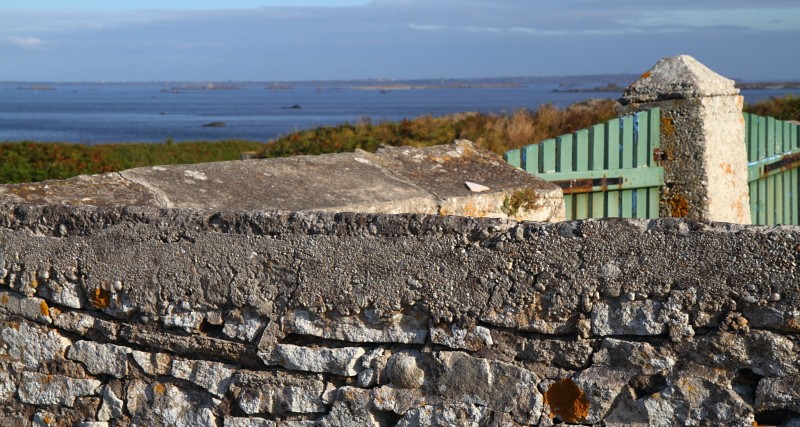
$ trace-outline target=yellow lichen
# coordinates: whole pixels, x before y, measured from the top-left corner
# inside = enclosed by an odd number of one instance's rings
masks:
[[[158,394],[162,395],[166,393],[166,388],[164,384],[157,382],[153,384],[153,391]]]
[[[91,301],[93,304],[95,306],[102,309],[108,307],[110,303],[111,296],[110,292],[101,288],[96,288],[92,294]]]
[[[40,302],[40,311],[43,316],[50,317],[50,311],[46,301],[45,302],[44,300]]]
[[[0,299],[0,304],[1,302],[4,306],[5,305],[9,302],[9,298],[8,295],[5,294],[4,293]]]
[[[661,126],[661,132],[663,135],[668,137],[673,135],[675,132],[675,127],[672,118],[668,117],[662,116],[660,120]]]
[[[550,407],[551,417],[558,417],[563,421],[569,423],[578,423],[584,420],[589,414],[590,404],[584,392],[576,385],[572,379],[567,378],[552,384],[548,389],[544,397],[544,402]]]

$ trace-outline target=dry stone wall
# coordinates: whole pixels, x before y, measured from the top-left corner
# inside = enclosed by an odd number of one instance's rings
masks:
[[[439,216],[177,210],[7,205],[0,212],[0,425],[89,426],[165,425],[250,427],[254,426],[599,425],[800,425],[800,291],[797,262],[800,257],[800,228],[742,226],[671,219],[647,220],[606,219],[550,224]]]

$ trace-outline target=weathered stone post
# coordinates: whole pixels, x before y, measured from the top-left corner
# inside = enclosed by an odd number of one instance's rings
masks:
[[[743,100],[732,81],[717,74],[689,55],[664,58],[626,89],[620,101],[619,114],[625,115],[655,107],[661,107],[661,164],[665,170],[665,185],[661,193],[660,214],[666,216],[746,224],[751,223],[748,190],[744,119],[742,113]]]

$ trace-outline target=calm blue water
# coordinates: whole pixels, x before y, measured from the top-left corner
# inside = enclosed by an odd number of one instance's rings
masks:
[[[346,122],[355,123],[368,116],[373,122],[393,121],[425,115],[437,116],[468,111],[491,112],[511,112],[521,107],[534,109],[545,102],[561,107],[589,98],[618,98],[617,93],[554,93],[555,86],[527,86],[516,88],[427,89],[379,91],[337,87],[296,86],[287,90],[269,90],[263,85],[245,85],[236,90],[188,90],[178,93],[164,92],[165,86],[83,85],[51,85],[55,90],[20,90],[17,83],[0,85],[0,141],[75,142],[89,144],[124,142],[164,142],[168,137],[176,141],[236,139],[264,141],[299,130],[325,125],[334,125]],[[800,94],[797,90],[742,91],[747,102],[790,93]],[[201,125],[216,121],[224,122],[226,127],[205,127]],[[299,109],[286,108],[299,104]]]

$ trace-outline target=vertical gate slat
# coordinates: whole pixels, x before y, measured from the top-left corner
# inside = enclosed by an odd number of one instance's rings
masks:
[[[556,139],[548,139],[540,143],[540,155],[542,167],[540,171],[542,173],[551,173],[556,171]]]
[[[766,201],[767,208],[766,209],[767,225],[775,225],[775,175],[767,177],[767,189],[765,195],[767,200]]]
[[[751,162],[757,160],[758,152],[758,122],[757,117],[748,113],[745,113],[747,132],[747,140],[748,144],[747,148],[748,152],[748,161]]]
[[[518,167],[522,167],[521,162],[520,154],[520,150],[512,150],[504,153],[503,157],[505,161],[513,166]]]
[[[540,173],[539,164],[539,157],[540,145],[538,144],[531,145],[525,146],[522,150],[525,167],[524,168],[527,172],[537,174],[535,173]]]
[[[783,216],[783,180],[782,174],[774,174],[775,190],[774,200],[775,218],[775,224],[779,225],[784,223]]]
[[[589,130],[589,136],[591,147],[590,170],[603,170],[605,167],[605,161],[607,153],[605,133],[605,126],[602,124],[592,126]],[[591,217],[597,218],[607,216],[605,198],[605,192],[595,192],[591,194]]]
[[[573,170],[576,171],[584,172],[589,170],[590,157],[589,130],[579,130],[573,134],[574,142],[574,159]],[[574,194],[575,212],[575,219],[585,219],[589,217],[589,193]]]
[[[634,144],[634,117],[631,116],[623,118],[621,127],[622,151],[622,168],[633,168],[635,159]],[[622,205],[622,217],[634,217],[635,210],[634,201],[634,190],[623,190],[621,195]]]
[[[620,169],[620,119],[615,119],[606,123],[605,133],[606,139],[606,146],[607,150],[606,161],[607,165],[605,169]],[[607,216],[612,217],[617,217],[621,216],[619,198],[619,191],[608,191],[606,196]]]
[[[573,136],[569,134],[556,138],[557,155],[556,166],[556,172],[573,172]],[[571,194],[565,194],[564,197],[565,209],[566,217],[574,219],[574,198],[575,196]]]
[[[755,160],[760,160],[767,157],[767,141],[769,138],[769,133],[767,129],[767,117],[758,117],[758,156]]]
[[[650,151],[649,146],[649,119],[650,111],[637,113],[637,125],[635,142],[636,140],[636,167],[644,167],[648,166],[648,159]]]

